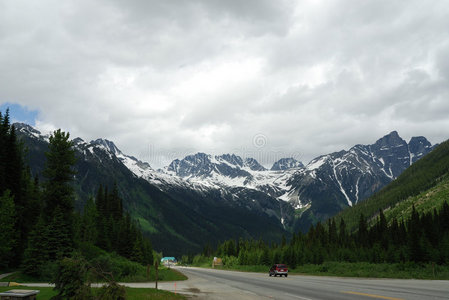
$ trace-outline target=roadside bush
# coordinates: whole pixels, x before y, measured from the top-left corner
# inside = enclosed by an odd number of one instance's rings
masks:
[[[234,256],[225,256],[222,258],[223,264],[224,266],[229,267],[233,267],[238,265],[239,263],[238,258]]]
[[[125,287],[120,285],[115,282],[110,282],[109,284],[102,287],[99,291],[97,295],[97,299],[100,300],[125,300],[126,298],[126,292]]]
[[[212,257],[208,257],[201,255],[196,255],[193,259],[193,260],[192,264],[195,266],[211,266],[213,259]]]
[[[145,274],[146,268],[138,263],[130,261],[121,257],[113,255],[102,255],[96,258],[95,258],[90,261],[91,265],[101,272],[106,273],[110,273],[114,278],[118,279],[126,277],[130,277],[139,274]],[[95,278],[98,279],[102,278]]]
[[[59,292],[57,295],[51,298],[51,300],[73,299],[74,300],[86,300],[93,299],[93,297],[90,286],[87,282],[88,265],[86,260],[78,255],[72,258],[64,258],[58,261],[57,270],[53,281],[55,284],[55,290]]]

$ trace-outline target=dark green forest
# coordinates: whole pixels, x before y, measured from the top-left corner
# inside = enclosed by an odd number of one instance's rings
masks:
[[[320,265],[325,262],[407,263],[434,263],[438,265],[449,265],[449,208],[445,183],[449,172],[449,141],[446,141],[414,164],[390,184],[370,198],[344,211],[324,224],[319,222],[310,228],[306,234],[299,232],[293,235],[289,242],[284,238],[281,244],[269,244],[261,240],[245,239],[224,241],[213,250],[209,245],[205,247],[200,257],[196,256],[196,261],[205,261],[206,257],[214,256],[223,257],[225,264],[242,266],[261,265],[267,266],[274,263],[286,263],[292,268],[308,264]],[[389,214],[387,218],[384,214],[396,208],[399,203],[413,199],[426,210],[420,211],[416,209],[413,203],[409,206],[411,213],[399,212],[395,210],[395,214]],[[440,192],[433,199],[428,189],[438,187]],[[192,263],[194,257],[184,256],[184,261]],[[421,201],[420,194],[424,197]]]
[[[76,161],[75,154],[69,134],[60,130],[54,131],[49,140],[49,150],[45,154],[46,160],[41,183],[37,174],[32,174],[25,160],[27,150],[17,139],[14,127],[11,123],[8,109],[3,115],[0,111],[0,229],[0,269],[21,269],[24,273],[32,276],[50,278],[58,260],[75,255],[84,255],[89,258],[96,257],[92,253],[103,254],[107,251],[144,265],[152,264],[153,260],[152,245],[148,238],[143,236],[139,227],[123,209],[122,201],[116,185],[109,187],[99,185],[96,197],[90,197],[81,213],[74,209],[74,190],[72,182],[75,174],[73,167]]]
[[[222,243],[214,250],[210,247],[205,247],[202,256],[207,257],[215,256],[224,258],[224,262],[233,265],[263,265],[267,266],[277,263],[286,263],[293,269],[305,264],[322,264],[329,261],[342,262],[397,263],[434,263],[442,265],[449,265],[449,204],[445,201],[441,208],[431,213],[420,214],[413,208],[411,217],[404,221],[393,220],[389,226],[382,211],[380,211],[374,226],[369,226],[366,218],[361,214],[357,232],[349,233],[343,218],[338,222],[331,218],[325,225],[318,223],[310,228],[307,234],[296,233],[288,243],[285,238],[280,244],[268,244],[261,240],[228,240]],[[191,263],[194,258],[185,256],[184,260]]]

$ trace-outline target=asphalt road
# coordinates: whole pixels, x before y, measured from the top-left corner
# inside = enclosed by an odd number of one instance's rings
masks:
[[[190,295],[197,299],[301,299],[305,300],[320,299],[388,299],[392,300],[407,299],[413,300],[432,299],[449,299],[449,281],[385,279],[369,279],[326,277],[291,275],[287,277],[269,277],[268,274],[226,271],[196,268],[176,268],[187,276],[190,280],[168,283],[161,283],[160,288]]]
[[[226,300],[231,299],[253,300],[258,299],[321,300],[358,299],[417,300],[436,299],[449,299],[449,280],[413,280],[391,279],[368,279],[290,275],[286,277],[269,277],[268,274],[215,270],[209,269],[176,267],[190,279],[185,281],[169,282],[160,282],[158,288],[187,295],[194,299]],[[145,283],[119,283],[130,287],[155,288],[155,282]],[[50,284],[37,283],[22,284],[28,286],[54,286]],[[93,286],[101,286],[101,284],[93,284]]]

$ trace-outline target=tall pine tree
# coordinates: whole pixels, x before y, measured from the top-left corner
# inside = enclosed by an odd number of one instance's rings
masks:
[[[72,142],[69,139],[69,134],[63,132],[59,129],[50,136],[49,150],[46,154],[47,160],[46,167],[43,173],[47,180],[44,184],[45,215],[49,229],[48,232],[48,240],[51,245],[50,254],[50,258],[53,259],[60,255],[67,255],[73,247],[73,238],[72,234],[73,228],[73,217],[74,203],[73,188],[71,183],[75,174],[73,167],[76,160]]]

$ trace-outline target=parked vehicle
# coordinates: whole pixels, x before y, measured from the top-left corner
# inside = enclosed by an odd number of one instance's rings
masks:
[[[276,264],[272,266],[269,271],[269,276],[273,276],[274,275],[275,277],[279,275],[280,276],[284,275],[286,278],[288,275],[288,267],[284,264]]]

